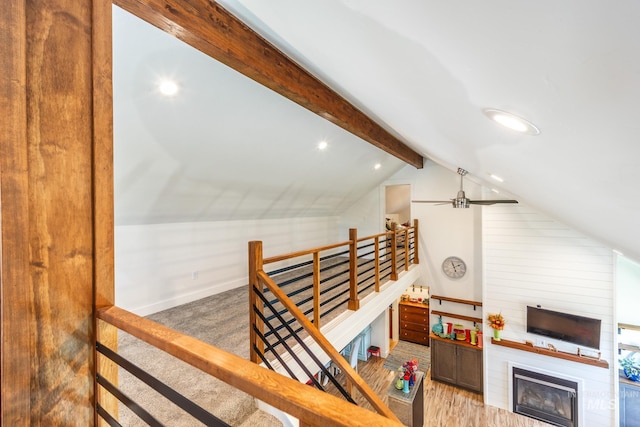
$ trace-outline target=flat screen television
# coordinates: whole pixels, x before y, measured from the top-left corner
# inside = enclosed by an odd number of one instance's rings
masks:
[[[601,320],[560,312],[544,309],[537,307],[527,306],[527,332],[556,339],[591,348],[600,349],[600,342]]]

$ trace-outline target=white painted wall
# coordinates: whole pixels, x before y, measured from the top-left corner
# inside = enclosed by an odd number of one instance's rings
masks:
[[[640,325],[640,310],[638,310],[638,301],[640,301],[640,264],[621,256],[616,256],[616,263],[617,304],[618,323],[622,323]]]
[[[263,243],[263,254],[267,257],[337,242],[338,238],[338,217],[317,217],[261,220],[204,222],[117,226],[115,230],[115,249],[116,305],[142,316],[245,285],[248,281],[248,241],[260,239]]]
[[[602,357],[613,367],[615,362],[614,347],[614,280],[612,250],[525,206],[493,206],[484,210],[483,220],[484,268],[484,313],[502,312],[507,322],[501,337],[516,341],[535,340],[536,335],[526,334],[526,306],[539,304],[544,308],[602,319],[601,346]],[[584,416],[580,426],[600,426],[613,425],[615,421],[615,369],[605,369],[490,344],[490,329],[486,327],[484,356],[485,378],[485,402],[491,405],[508,409],[509,397],[508,383],[509,375],[507,364],[513,362],[584,379]],[[547,340],[563,351],[576,352],[577,346],[555,340]]]

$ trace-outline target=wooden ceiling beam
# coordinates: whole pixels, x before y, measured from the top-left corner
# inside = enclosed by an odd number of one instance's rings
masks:
[[[210,0],[114,0],[114,4],[133,14],[252,79],[282,95],[390,154],[417,168],[423,168],[423,157],[390,133],[330,88],[297,64],[266,40],[218,4]]]

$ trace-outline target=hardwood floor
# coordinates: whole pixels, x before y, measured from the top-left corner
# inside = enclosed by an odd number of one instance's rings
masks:
[[[424,387],[424,415],[424,427],[537,427],[550,426],[548,424],[501,409],[483,404],[481,395],[431,380],[427,371]],[[372,357],[367,362],[359,361],[358,372],[367,382],[384,402],[388,404],[386,392],[394,377],[394,373],[384,368],[385,359]],[[362,407],[372,408],[356,390],[354,400]],[[338,395],[337,390],[329,386],[327,392]],[[338,377],[343,384],[344,380],[340,374]]]

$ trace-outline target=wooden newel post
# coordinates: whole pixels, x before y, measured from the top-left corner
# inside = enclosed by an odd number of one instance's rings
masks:
[[[262,300],[259,298],[258,293],[262,293],[263,286],[260,284],[257,273],[263,269],[263,262],[262,241],[250,241],[248,245],[249,255],[248,253],[249,264],[248,268],[249,308],[250,360],[255,363],[260,363],[261,360],[256,352],[255,347],[262,353],[264,352],[264,342],[258,338],[257,334],[254,330],[254,326],[264,336],[264,325],[262,321],[255,312],[256,308],[261,314],[264,308]]]
[[[391,240],[391,269],[390,280],[396,281],[398,279],[397,266],[397,242],[396,223],[392,221],[391,226],[391,233],[392,231]]]
[[[349,265],[350,291],[350,296],[347,308],[354,311],[359,309],[359,302],[357,289],[358,281],[357,243],[357,229],[351,228],[349,231],[350,248]]]
[[[414,248],[414,258],[413,263],[415,264],[419,264],[419,250],[418,252],[419,244],[419,226],[418,228],[419,223],[418,219],[414,219],[414,242],[413,240]]]

